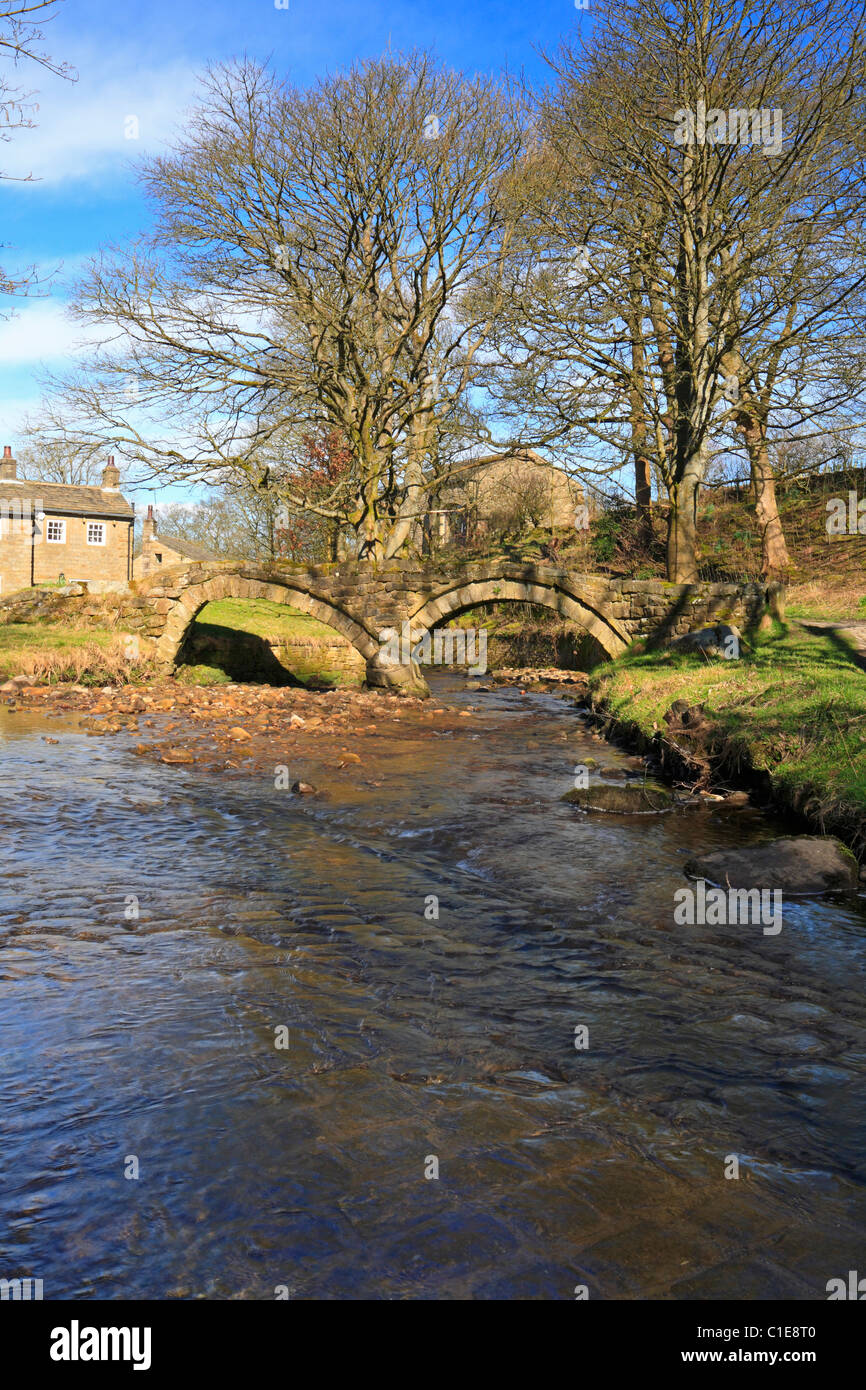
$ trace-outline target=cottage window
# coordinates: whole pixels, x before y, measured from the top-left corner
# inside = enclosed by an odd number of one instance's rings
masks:
[[[105,525],[102,523],[87,523],[87,543],[90,545],[105,545]]]
[[[46,523],[46,538],[49,543],[65,543],[66,537],[65,532],[66,520],[52,519],[48,519]]]

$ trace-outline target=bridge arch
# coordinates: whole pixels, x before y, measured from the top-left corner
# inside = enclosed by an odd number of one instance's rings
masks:
[[[410,617],[413,636],[420,638],[423,633],[469,609],[485,603],[508,601],[531,603],[551,609],[564,619],[580,624],[599,644],[608,656],[615,658],[624,652],[630,640],[624,628],[605,611],[605,606],[594,597],[591,602],[588,596],[536,580],[523,580],[493,575],[488,578],[459,583],[424,601]]]
[[[261,579],[245,575],[234,569],[189,585],[172,604],[163,630],[156,644],[155,656],[159,663],[167,667],[175,666],[188,631],[199,612],[211,601],[226,598],[254,598],[291,606],[330,626],[347,639],[368,664],[379,652],[379,644],[366,628],[335,604],[299,584],[297,576],[287,575],[285,580],[273,578]]]

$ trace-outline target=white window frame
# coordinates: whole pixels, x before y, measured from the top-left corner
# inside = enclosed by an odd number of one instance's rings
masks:
[[[66,540],[66,523],[65,519],[55,518],[45,518],[45,534],[46,542],[53,544],[65,544]],[[56,527],[59,528],[59,535],[52,537],[51,530]]]
[[[87,522],[87,545],[105,546],[107,537],[107,525],[103,522]],[[99,539],[91,539],[91,532],[98,528],[99,532]]]

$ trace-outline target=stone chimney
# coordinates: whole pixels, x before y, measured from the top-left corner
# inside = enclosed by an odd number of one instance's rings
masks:
[[[156,525],[153,514],[153,505],[148,505],[147,515],[142,524],[142,540],[143,544],[155,538],[156,534]]]
[[[115,491],[119,490],[120,476],[119,470],[115,466],[114,456],[109,456],[107,466],[103,469],[102,478],[102,489]]]
[[[0,480],[15,480],[17,477],[17,462],[12,455],[11,446],[5,445],[3,451],[3,457],[0,461]]]

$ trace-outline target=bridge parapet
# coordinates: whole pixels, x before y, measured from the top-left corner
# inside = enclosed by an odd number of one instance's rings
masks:
[[[380,634],[408,622],[413,639],[473,606],[502,600],[539,604],[586,628],[610,657],[618,656],[637,637],[661,644],[709,623],[728,622],[747,628],[757,624],[773,603],[773,591],[764,584],[670,584],[661,580],[576,573],[558,565],[507,560],[470,561],[446,568],[411,559],[394,561],[378,569],[351,562],[323,565],[240,565],[235,562],[202,562],[166,571],[139,582],[120,605],[119,625],[140,635],[147,649],[165,669],[172,669],[180,655],[187,630],[204,604],[219,597],[263,598],[297,607],[340,631],[365,658],[371,683],[404,689],[423,689],[424,683],[418,668],[396,671],[382,668]]]

